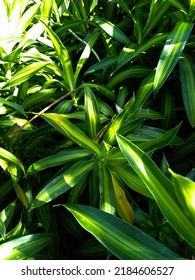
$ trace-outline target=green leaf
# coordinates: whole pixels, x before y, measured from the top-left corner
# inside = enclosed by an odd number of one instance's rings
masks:
[[[126,105],[120,114],[119,113],[113,121],[106,133],[105,138],[104,136],[104,141],[109,144],[113,144],[115,140],[116,134],[120,128],[123,123],[128,119],[129,119],[133,116],[134,112],[132,108],[133,108],[134,102],[134,95],[126,104]]]
[[[131,142],[127,140],[121,136],[117,136],[117,140],[120,148],[123,153],[127,159],[129,163],[138,175],[148,188],[153,195],[160,209],[168,221],[171,225],[187,242],[193,246],[195,246],[195,241],[194,228],[189,218],[185,215],[175,194],[173,185],[165,176],[151,159],[144,152]]]
[[[51,167],[62,165],[68,162],[76,161],[84,157],[86,157],[90,155],[91,153],[83,149],[75,149],[71,148],[73,149],[68,149],[62,150],[57,153],[43,158],[34,163],[28,168],[27,173],[28,174],[33,174],[41,171]]]
[[[85,162],[81,161],[83,162],[79,162],[79,166],[76,167],[67,171],[60,175],[59,175],[52,180],[38,193],[33,202],[31,206],[31,209],[38,207],[53,200],[68,190],[76,185],[84,176],[86,174],[92,169],[94,165],[94,161],[89,161]]]
[[[193,23],[187,22],[177,22],[176,25],[173,30],[168,37],[163,48],[158,64],[156,70],[154,81],[153,89],[156,94],[158,90],[159,90],[169,76],[178,61],[181,54],[185,46],[188,39],[193,28]]]
[[[83,148],[99,156],[100,154],[100,149],[98,144],[94,141],[87,137],[86,134],[75,125],[70,122],[64,115],[60,114],[50,113],[46,113],[48,114],[42,114],[41,116],[51,125],[59,132],[73,141]]]
[[[24,191],[20,186],[19,184],[16,184],[14,185],[16,193],[18,197],[27,210],[29,209],[29,204],[28,199]]]
[[[113,88],[124,80],[129,78],[140,77],[144,77],[148,75],[151,71],[151,70],[145,67],[138,66],[135,66],[128,68],[118,73],[112,77],[106,85],[109,88]]]
[[[153,90],[153,86],[154,78],[155,74],[153,70],[142,82],[139,88],[135,97],[135,102],[134,109],[138,109],[138,108],[142,107],[147,100],[150,95],[152,94]]]
[[[115,202],[114,193],[114,189],[110,173],[108,169],[104,166],[102,166],[99,170],[99,175],[98,173],[99,179],[99,184],[100,198],[100,202],[99,209],[113,215],[115,214]]]
[[[36,63],[32,63],[32,64],[25,67],[20,70],[9,80],[5,86],[6,88],[15,86],[20,84],[34,76],[35,74],[45,66],[49,63],[47,62],[34,62]]]
[[[160,43],[162,43],[162,41],[166,40],[168,35],[160,33],[155,35],[150,39],[146,42],[140,45],[137,46],[139,47],[133,47],[132,44],[127,44],[122,50],[119,56],[118,61],[117,70],[127,63],[132,60],[138,56],[142,53],[143,53],[150,48]]]
[[[188,1],[189,3],[189,12],[190,16],[194,17],[195,15],[195,1],[194,0],[190,0]]]
[[[153,0],[155,1],[152,1],[149,15],[148,19],[143,31],[143,36],[146,37],[154,27],[158,24],[159,24],[160,20],[170,7],[170,3],[168,3],[165,1],[159,1]]]
[[[188,10],[186,6],[180,1],[176,0],[167,0],[165,1],[169,2],[175,7],[179,10],[183,12],[183,13],[187,15],[188,14]]]
[[[46,232],[48,232],[50,227],[51,222],[50,209],[48,204],[43,204],[43,205],[37,208],[36,209],[36,214],[38,217],[38,218],[43,225],[44,228]]]
[[[193,64],[192,59],[191,57],[183,54],[180,58],[179,62],[180,70],[180,76],[182,92],[183,100],[188,119],[192,127],[195,127],[195,64]]]
[[[88,231],[92,234],[110,251],[120,259],[128,260],[133,259],[138,259],[142,260],[147,259],[180,259],[180,257],[175,254],[169,249],[146,234],[142,231],[135,227],[110,214],[105,212],[98,209],[87,206],[78,204],[76,205],[64,205],[74,216],[83,228]]]
[[[20,168],[23,172],[25,174],[24,166],[23,165],[19,160],[18,158],[8,151],[3,148],[0,147],[0,158],[6,161],[13,163]]]
[[[40,90],[37,92],[36,92],[25,98],[24,102],[22,103],[22,107],[25,109],[30,107],[34,105],[36,105],[40,103],[43,104],[44,102],[48,102],[50,97],[56,92],[56,89],[54,88],[50,88],[52,89],[46,89]]]
[[[69,54],[66,48],[60,39],[45,23],[41,21],[44,26],[45,29],[49,35],[54,47],[56,54],[58,57],[61,63],[63,71],[63,77],[65,82],[68,86],[68,88],[67,88],[69,91],[74,89],[75,85],[74,84],[74,78],[72,64]]]
[[[33,255],[41,250],[49,244],[52,240],[52,235],[50,234],[36,233],[38,234],[33,234],[20,237],[2,244],[0,246],[0,260],[22,260],[33,256]]]
[[[27,117],[25,112],[22,106],[16,103],[9,101],[8,100],[1,97],[0,98],[0,103],[4,104],[14,109],[19,112],[26,117]]]
[[[54,3],[53,4],[54,0],[42,0],[41,12],[41,16],[42,20],[47,22],[50,18],[52,11]]]
[[[101,94],[102,95],[103,95],[111,100],[115,100],[114,101],[116,100],[116,96],[113,90],[112,90],[104,85],[99,84],[95,83],[86,83],[82,84],[79,88],[81,88],[87,86],[92,89],[94,88],[100,92]]]
[[[112,165],[110,163],[110,158],[109,160],[108,158],[109,169],[114,172],[114,174],[127,184],[128,188],[129,187],[138,193],[139,193],[149,198],[153,198],[153,196],[145,184],[130,167],[131,166],[116,165],[118,164]],[[114,162],[117,162],[117,157],[111,159],[116,161]]]
[[[102,18],[95,16],[94,15],[93,19],[106,33],[118,41],[125,44],[129,43],[130,41],[126,35],[115,25],[109,21],[103,18]]]
[[[186,177],[180,175],[175,173],[170,169],[169,168],[169,172],[170,172],[172,176],[172,180],[178,200],[180,201],[181,205],[184,210],[185,214],[189,217],[192,222],[195,228],[195,183],[191,180]]]
[[[89,87],[85,86],[84,89],[85,107],[84,105],[85,111],[85,118],[86,126],[88,133],[89,137],[93,139],[97,134],[100,128],[100,115],[97,101],[95,96]]]
[[[0,235],[4,241],[6,233],[6,228],[5,224],[0,217]]]
[[[139,144],[139,147],[145,152],[154,151],[168,145],[173,141],[177,134],[180,127],[180,123],[179,125],[172,129],[166,132],[161,136],[155,139],[150,141],[146,141],[142,143]]]
[[[40,4],[36,4],[31,7],[23,14],[18,22],[17,26],[16,26],[13,34],[11,35],[14,36],[21,36],[22,38],[22,34],[31,23],[34,17],[37,13],[40,6]]]
[[[7,228],[7,226],[8,226],[11,219],[13,215],[16,203],[15,201],[13,202],[8,204],[5,209],[3,209],[0,213],[0,220],[2,220]]]
[[[117,61],[118,61],[118,57],[116,56],[109,56],[107,57],[106,57],[102,59],[96,63],[94,64],[89,68],[88,69],[84,74],[85,75],[87,75],[95,72],[99,70],[107,68],[111,66],[116,65]]]
[[[91,53],[93,47],[97,40],[99,36],[99,31],[95,30],[93,33],[89,33],[83,41],[85,44],[86,45],[81,55],[77,64],[76,69],[74,76],[74,77],[75,85],[77,80],[77,79],[80,72],[83,67],[83,66],[89,57]]]

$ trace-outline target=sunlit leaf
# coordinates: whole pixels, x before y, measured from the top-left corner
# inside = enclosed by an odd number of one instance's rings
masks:
[[[180,202],[183,209],[186,214],[191,220],[195,228],[195,183],[191,180],[186,177],[180,175],[176,173],[169,169],[170,174],[171,172],[172,178],[172,179],[177,197]]]
[[[127,140],[121,136],[117,136],[117,140],[120,148],[123,153],[127,159],[129,163],[138,175],[148,188],[153,195],[159,207],[169,222],[173,227],[187,242],[193,246],[195,246],[194,227],[188,217],[184,213],[175,194],[174,190],[173,185],[164,175],[156,165],[144,152],[131,142]]]
[[[14,109],[19,112],[26,117],[26,114],[23,107],[16,103],[10,101],[1,97],[0,98],[0,103],[4,104]]]
[[[74,88],[74,78],[72,64],[69,54],[66,48],[58,36],[43,22],[41,23],[43,24],[45,29],[49,35],[52,42],[57,55],[62,65],[64,79],[68,86],[68,90],[73,90]]]
[[[89,162],[84,162],[80,163],[80,165],[72,169],[68,170],[62,174],[56,177],[43,187],[41,191],[38,193],[33,202],[31,206],[31,209],[38,207],[53,200],[73,187],[83,178],[85,174],[89,172],[93,167],[94,163],[94,161],[87,161]]]
[[[118,41],[125,44],[130,42],[130,41],[126,35],[115,25],[109,21],[103,18],[99,18],[101,17],[94,16],[94,21],[109,35]]]
[[[85,118],[88,135],[93,139],[96,135],[98,132],[100,128],[100,115],[97,101],[95,96],[89,87],[84,87],[85,105]]]
[[[6,88],[15,86],[22,83],[27,80],[31,78],[32,77],[45,66],[49,63],[47,62],[36,62],[30,65],[26,66],[17,72],[15,74],[7,83],[5,86],[6,86]]]
[[[50,113],[46,114],[43,114],[42,117],[59,132],[69,138],[83,148],[96,154],[96,155],[100,155],[100,151],[99,146],[96,142],[87,137],[86,134],[75,125],[73,124],[63,115],[61,114]]]
[[[181,54],[185,46],[189,36],[193,28],[193,23],[187,22],[178,22],[168,37],[163,48],[159,61],[157,66],[155,75],[153,88],[155,93],[157,92],[164,83],[169,76],[178,61]]]
[[[62,165],[68,162],[76,161],[84,157],[86,157],[90,155],[91,153],[90,154],[87,150],[81,149],[75,149],[71,148],[73,149],[67,149],[59,151],[59,152],[49,156],[43,158],[34,163],[28,168],[27,173],[27,174],[31,174],[56,166]]]
[[[169,249],[142,231],[135,227],[110,214],[95,208],[83,205],[76,204],[78,205],[64,205],[74,216],[81,225],[83,227],[92,234],[110,251],[120,259],[128,259],[126,260],[135,259],[178,259],[180,258]]]
[[[180,59],[179,61],[180,71],[180,76],[182,92],[183,99],[186,112],[190,123],[193,128],[195,125],[195,64],[193,64],[191,56],[187,56],[183,54]]]
[[[20,237],[4,243],[0,245],[0,260],[20,260],[25,259],[29,257],[32,257],[33,255],[41,250],[49,244],[52,240],[52,235],[50,234],[36,233],[38,234],[33,234]]]
[[[9,162],[13,163],[20,168],[23,172],[24,174],[25,172],[24,167],[23,165],[18,158],[8,151],[1,147],[0,148],[0,158]]]

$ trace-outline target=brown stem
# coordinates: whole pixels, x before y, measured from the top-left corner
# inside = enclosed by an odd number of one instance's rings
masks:
[[[8,135],[8,138],[12,138],[15,134],[21,131],[25,126],[29,124],[38,117],[39,117],[39,115],[44,113],[52,107],[70,95],[76,91],[78,89],[74,89],[70,91],[56,100],[52,103],[46,107],[34,116],[28,121],[25,123],[20,127],[12,132]]]

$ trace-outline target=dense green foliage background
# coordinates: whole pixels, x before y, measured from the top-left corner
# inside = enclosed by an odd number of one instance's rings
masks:
[[[195,95],[194,34],[195,0],[144,0],[140,1],[106,0],[24,0],[0,0],[0,110],[0,259],[194,259],[195,235],[195,131]]]

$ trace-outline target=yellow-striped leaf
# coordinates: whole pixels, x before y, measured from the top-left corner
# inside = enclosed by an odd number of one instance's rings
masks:
[[[47,184],[43,188],[37,195],[34,200],[31,206],[31,209],[38,207],[42,205],[51,201],[67,191],[68,190],[73,187],[92,169],[94,165],[94,161],[89,161],[85,162],[81,161],[83,162],[78,162],[77,166],[68,170],[62,174],[56,177]]]
[[[154,81],[153,89],[156,94],[158,90],[159,90],[169,76],[178,61],[181,54],[184,48],[189,37],[193,27],[193,23],[187,22],[177,22],[176,25],[173,30],[168,37],[163,48],[158,64],[156,70]]]
[[[39,233],[35,233],[37,234],[33,234],[20,237],[4,243],[0,245],[0,260],[22,260],[32,256],[41,250],[45,247],[50,243],[51,243],[53,237],[51,234]]]
[[[180,70],[180,76],[182,92],[183,100],[188,119],[192,127],[195,127],[195,65],[192,61],[192,57],[183,54],[180,58],[179,62]]]
[[[61,63],[63,71],[63,76],[64,80],[68,87],[67,89],[69,90],[69,91],[74,89],[75,85],[74,84],[74,77],[71,59],[70,60],[69,54],[66,48],[60,39],[56,34],[56,33],[52,31],[50,27],[48,27],[45,23],[41,21],[44,26],[45,29],[49,35],[54,47],[57,56]]]
[[[94,20],[106,33],[118,41],[125,44],[129,43],[130,41],[126,35],[115,25],[109,21],[103,18],[102,18],[95,16],[94,15]]]
[[[120,128],[123,123],[128,119],[129,119],[133,116],[134,112],[132,108],[133,108],[134,102],[134,95],[126,104],[126,105],[120,114],[119,113],[113,121],[106,133],[105,138],[104,136],[104,141],[109,144],[113,144],[115,140],[116,134]]]
[[[62,165],[68,162],[77,161],[82,158],[85,157],[89,156],[91,153],[86,150],[82,149],[75,149],[71,148],[73,149],[66,149],[54,154],[43,158],[34,163],[28,168],[27,173],[28,174],[33,174],[41,171],[51,167]]]
[[[81,130],[75,125],[70,122],[64,115],[60,114],[50,113],[46,113],[48,114],[43,114],[42,117],[59,132],[69,138],[83,148],[99,156],[100,154],[100,150],[99,146],[96,142],[92,140]]]
[[[190,220],[185,214],[182,209],[175,193],[173,185],[171,181],[165,177],[165,176],[151,159],[144,152],[131,142],[121,136],[117,136],[117,140],[120,148],[123,153],[131,166],[135,171],[140,178],[145,184],[153,195],[160,209],[168,221],[175,230],[190,244],[195,247],[195,234],[194,236],[195,229]]]
[[[140,259],[144,260],[149,259],[180,259],[180,257],[165,246],[157,241],[153,238],[137,228],[132,225],[127,223],[115,216],[95,208],[88,206],[76,204],[71,205],[67,204],[69,205],[64,205],[74,216],[83,228],[92,234],[110,251],[120,259],[129,260],[133,259],[136,260]]]
[[[48,62],[44,62],[40,61],[42,62],[36,62],[23,68],[17,72],[15,74],[7,83],[5,86],[6,88],[8,87],[12,87],[18,85],[31,78],[32,77],[45,66],[49,63]]]
[[[95,96],[89,87],[85,86],[84,88],[85,104],[85,120],[88,133],[89,137],[93,139],[97,134],[100,128],[100,115],[97,101]]]
[[[25,174],[24,166],[23,165],[18,158],[8,151],[3,148],[0,147],[0,158],[6,161],[13,163],[20,168],[23,172]]]
[[[99,206],[100,210],[104,211],[111,214],[115,214],[115,208],[114,193],[113,184],[111,179],[111,175],[108,169],[104,166],[102,166],[99,171],[99,182],[100,200],[100,204]]]
[[[172,178],[172,179],[176,195],[181,204],[181,206],[184,210],[185,214],[189,217],[192,222],[195,228],[195,182],[194,182],[186,177],[177,174],[170,169],[169,170],[170,174],[171,172]]]

